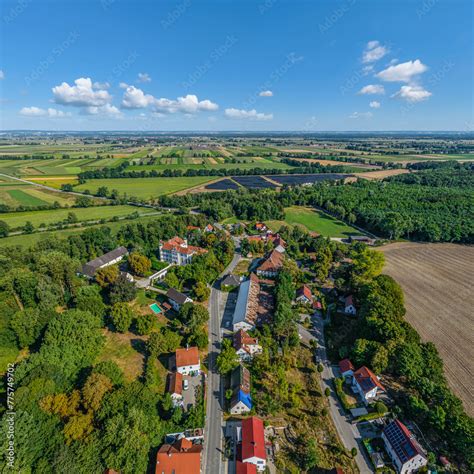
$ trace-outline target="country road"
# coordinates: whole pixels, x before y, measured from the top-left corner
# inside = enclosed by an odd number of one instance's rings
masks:
[[[217,356],[220,350],[221,342],[221,325],[222,315],[220,302],[221,294],[219,289],[219,284],[222,277],[232,272],[240,260],[241,256],[236,246],[236,252],[231,262],[222,273],[211,289],[209,301],[209,311],[210,315],[209,326],[209,339],[208,374],[206,387],[207,391],[205,434],[203,457],[203,472],[211,474],[224,474],[224,464],[222,460],[223,436],[223,412],[222,408],[223,398],[221,382],[221,377],[217,371],[216,362]],[[235,238],[234,242],[239,242]]]

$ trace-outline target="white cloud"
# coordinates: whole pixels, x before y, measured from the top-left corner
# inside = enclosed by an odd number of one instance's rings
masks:
[[[128,85],[128,84],[124,82],[120,82],[119,85],[119,87],[123,89],[127,89]]]
[[[3,80],[5,77],[4,71],[2,70],[0,70],[0,80]]]
[[[52,90],[55,102],[59,104],[77,106],[81,107],[88,106],[102,106],[110,102],[112,97],[107,90],[101,89],[96,90],[93,86],[92,82],[90,78],[79,78],[74,81],[76,85],[72,86],[65,82],[60,85],[53,87]]]
[[[389,51],[387,47],[381,45],[379,41],[369,41],[367,44],[365,49],[363,53],[362,60],[363,63],[369,63],[377,61],[386,55]]]
[[[266,114],[257,112],[255,109],[249,110],[240,109],[232,108],[226,108],[225,111],[225,116],[232,119],[244,119],[260,121],[273,120],[273,114]]]
[[[94,82],[93,84],[93,88],[97,90],[98,89],[109,89],[111,86],[109,82]]]
[[[44,109],[33,106],[29,107],[23,107],[20,111],[20,115],[24,116],[33,117],[41,117],[60,118],[65,117],[71,115],[65,113],[62,111],[52,108]]]
[[[371,118],[373,114],[370,112],[354,112],[348,117],[352,119],[356,119],[363,118],[361,119]]]
[[[406,82],[408,83],[412,81],[413,77],[423,73],[428,69],[419,59],[398,64],[390,66],[377,74],[377,77],[385,81],[392,82]]]
[[[371,101],[369,104],[370,107],[373,108],[377,109],[380,108],[381,105],[380,102],[376,101]]]
[[[419,102],[427,99],[433,94],[422,87],[414,85],[413,86],[409,85],[405,85],[396,93],[391,97],[397,97],[401,99],[405,100],[409,102]]]
[[[368,95],[377,94],[384,94],[385,92],[383,85],[377,85],[372,84],[365,86],[357,93],[360,94]]]
[[[110,104],[106,104],[102,106],[90,106],[85,109],[85,113],[89,115],[99,115],[111,117],[118,117],[122,115],[121,111],[115,106],[114,106]]]
[[[271,97],[273,96],[273,92],[270,90],[263,90],[265,91],[261,91],[259,94],[260,97]]]
[[[207,99],[200,101],[196,95],[190,94],[183,97],[179,97],[175,100],[164,98],[157,99],[152,94],[145,94],[142,90],[132,86],[128,86],[124,94],[122,102],[122,107],[132,109],[145,108],[151,105],[157,111],[172,113],[180,112],[193,114],[202,111],[214,111],[218,109],[218,105]]]
[[[151,82],[152,79],[148,73],[138,73],[138,77],[137,81],[141,83],[144,83]]]
[[[366,75],[372,72],[374,68],[374,66],[372,65],[367,65],[362,68],[362,72],[365,76]]]

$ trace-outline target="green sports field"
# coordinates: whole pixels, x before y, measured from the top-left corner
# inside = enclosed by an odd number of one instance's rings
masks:
[[[298,225],[304,227],[309,231],[316,232],[326,237],[344,238],[350,235],[361,235],[361,233],[354,228],[320,211],[308,207],[293,206],[285,209],[285,221],[266,221],[266,223],[273,231],[277,231],[282,225],[286,225],[293,226]]]

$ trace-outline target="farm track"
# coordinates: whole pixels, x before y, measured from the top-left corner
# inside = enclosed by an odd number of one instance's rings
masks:
[[[417,330],[424,341],[433,341],[445,363],[445,373],[449,384],[456,395],[463,401],[466,411],[470,416],[474,416],[474,316],[472,310],[474,306],[474,270],[472,264],[474,260],[474,247],[452,244],[395,243],[382,248],[386,258],[385,273],[393,277],[403,288],[405,295],[405,303],[407,310],[406,318]]]

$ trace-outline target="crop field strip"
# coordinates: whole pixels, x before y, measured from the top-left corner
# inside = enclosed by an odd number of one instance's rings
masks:
[[[474,417],[474,371],[472,363],[474,359],[474,336],[472,316],[472,309],[474,305],[474,268],[472,264],[474,260],[474,247],[446,243],[438,244],[404,243],[396,243],[381,248],[387,258],[384,272],[396,279],[404,289],[407,312],[406,318],[417,329],[423,340],[434,342],[444,360],[446,376],[451,387],[455,394],[462,399],[465,408],[469,415]]]

